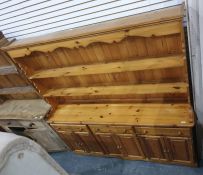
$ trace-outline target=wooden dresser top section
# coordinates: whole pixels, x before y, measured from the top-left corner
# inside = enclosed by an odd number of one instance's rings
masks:
[[[99,24],[60,32],[38,37],[16,41],[4,49],[21,68],[42,96],[56,109],[52,116],[50,116],[49,122],[86,123],[132,124],[137,125],[182,126],[194,126],[192,111],[190,107],[189,89],[187,69],[187,62],[185,54],[185,47],[183,23],[183,6],[176,6],[169,8],[163,9]]]

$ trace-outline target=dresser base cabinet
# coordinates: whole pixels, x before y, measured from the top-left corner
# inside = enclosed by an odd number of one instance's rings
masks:
[[[50,124],[58,133],[70,148],[77,153],[118,157],[126,159],[135,160],[143,160],[159,162],[166,163],[179,164],[192,166],[196,166],[193,144],[192,135],[192,128],[177,128],[145,127],[123,126],[99,125],[80,125],[58,124]]]
[[[103,151],[101,147],[97,141],[94,137],[93,134],[90,133],[88,129],[85,125],[70,125],[61,124],[57,125],[52,125],[53,128],[57,131],[59,136],[63,139],[70,149],[78,153],[91,153],[100,155],[103,154]]]

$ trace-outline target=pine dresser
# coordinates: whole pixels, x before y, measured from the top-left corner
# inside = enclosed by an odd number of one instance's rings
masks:
[[[184,11],[182,5],[163,9],[105,22],[37,37],[16,41],[4,49],[24,73],[46,101],[53,106],[47,121],[58,133],[72,151],[82,154],[87,154],[107,156],[114,156],[134,160],[145,160],[166,163],[196,166],[194,139],[195,116],[191,104],[191,87],[189,81],[188,61],[186,54],[185,37],[183,23]]]

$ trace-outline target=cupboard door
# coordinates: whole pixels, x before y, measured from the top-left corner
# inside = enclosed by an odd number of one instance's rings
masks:
[[[89,133],[87,132],[77,132],[76,134],[79,136],[82,141],[84,145],[87,149],[88,152],[90,152],[98,154],[103,154],[103,152],[101,148],[94,137]]]
[[[164,143],[164,139],[162,137],[158,136],[140,136],[139,139],[141,143],[142,148],[144,148],[144,151],[147,158],[151,160],[157,160],[166,161],[168,160],[168,156],[166,148]]]
[[[120,146],[120,145],[117,144],[115,140],[116,140],[115,136],[113,134],[109,133],[96,133],[96,136],[98,140],[102,146],[106,154],[112,155],[113,156],[117,155],[121,155],[121,151],[119,150]]]
[[[134,135],[130,134],[120,134],[116,136],[120,139],[119,140],[121,145],[122,152],[125,154],[123,155],[131,158],[144,159],[145,157],[140,145],[139,141],[138,140]]]
[[[171,161],[179,163],[194,163],[193,150],[193,146],[192,139],[188,138],[170,137],[166,137],[166,144],[169,150],[169,153]]]
[[[62,131],[58,131],[58,133],[60,136],[69,147],[71,150],[79,152],[83,152],[86,151],[86,148],[85,148],[83,143],[81,141],[76,134],[70,132]]]

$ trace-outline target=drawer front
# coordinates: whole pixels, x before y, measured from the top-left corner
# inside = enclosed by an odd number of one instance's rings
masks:
[[[103,125],[89,125],[89,126],[93,133],[110,133],[125,134],[133,134],[132,126],[119,126]]]
[[[17,120],[0,120],[0,125],[7,127],[23,127],[23,125]]]
[[[192,135],[191,129],[189,128],[163,128],[147,127],[134,127],[134,130],[136,134],[143,135],[147,135],[168,136],[185,137],[191,137]]]
[[[62,124],[51,124],[51,125],[56,131],[60,131],[73,132],[88,132],[88,130],[86,126],[84,125],[76,125]]]
[[[42,128],[45,127],[43,123],[44,122],[39,121],[35,121],[23,120],[17,120],[11,119],[13,120],[2,120],[0,121],[0,125],[4,126],[5,127],[22,127],[32,129]]]
[[[162,136],[166,136],[185,137],[190,137],[192,136],[192,132],[190,128],[171,128],[151,127],[144,127],[122,126],[102,125],[88,125],[93,133],[106,133],[125,134],[132,134],[134,133],[140,135],[147,135]],[[51,124],[52,127],[57,131],[76,132],[88,132],[88,128],[84,125],[78,125],[60,124]]]
[[[31,122],[33,121],[20,121],[21,125],[27,128],[28,128],[32,129],[31,128],[35,129],[47,127],[42,123],[44,122],[36,121]]]

